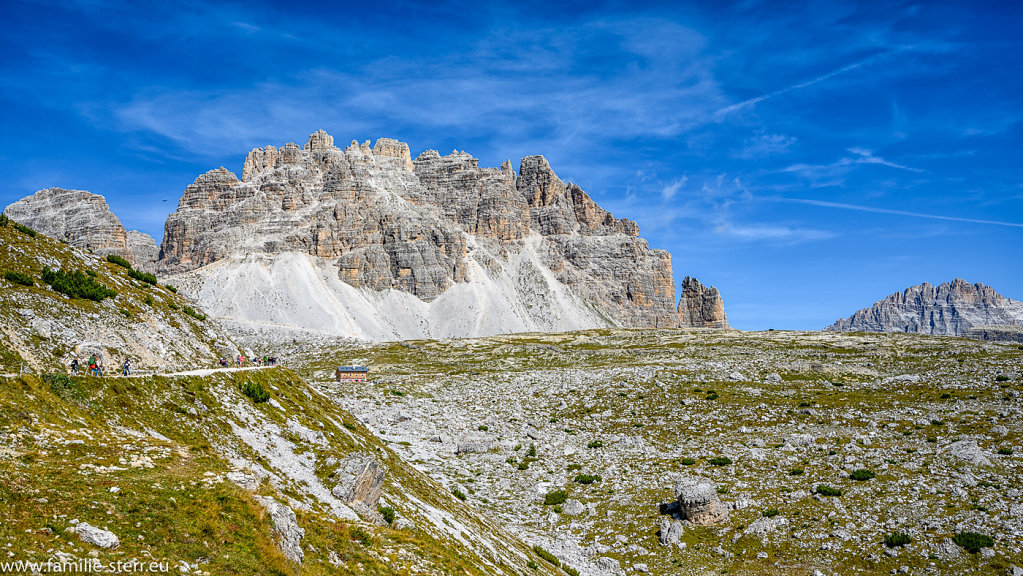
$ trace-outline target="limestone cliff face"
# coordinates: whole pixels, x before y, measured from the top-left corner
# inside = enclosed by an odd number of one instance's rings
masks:
[[[943,283],[937,286],[925,283],[911,287],[902,292],[893,294],[869,307],[858,311],[848,318],[839,320],[824,330],[836,331],[903,332],[956,336],[984,334],[988,332],[985,328],[1004,327],[1023,327],[1023,302],[1003,297],[990,287],[980,283],[972,284],[962,279],[956,279],[950,283]]]
[[[457,151],[444,156],[431,149],[412,160],[407,144],[386,138],[337,148],[331,135],[319,130],[301,147],[293,143],[254,149],[246,156],[240,180],[224,167],[205,173],[185,189],[176,212],[168,218],[158,266],[161,273],[187,276],[198,292],[210,293],[210,273],[228,278],[246,262],[260,262],[266,272],[285,261],[291,272],[306,265],[291,257],[302,254],[320,274],[325,271],[375,304],[394,290],[446,314],[441,319],[414,302],[402,300],[402,308],[417,324],[445,324],[443,329],[422,328],[424,335],[453,336],[532,329],[568,329],[596,326],[679,327],[670,253],[650,249],[633,221],[613,217],[577,186],[561,182],[542,155],[523,158],[517,175],[508,161],[497,168],[481,168],[471,155]],[[702,303],[686,326],[725,322],[719,298],[706,306],[714,320],[704,320]],[[331,324],[358,333],[366,320],[355,319],[360,309]],[[421,332],[391,323],[387,329],[402,337]],[[453,328],[451,315],[468,315],[468,319]],[[236,309],[236,304],[224,301],[224,311]],[[283,298],[295,287],[279,287]],[[348,288],[330,288],[334,295]]]
[[[149,235],[135,231],[126,231],[118,218],[110,211],[104,197],[87,191],[56,188],[48,188],[39,191],[8,206],[4,211],[9,217],[46,235],[101,255],[115,254],[124,257],[141,269],[152,270],[158,253],[155,241]]]
[[[683,281],[681,296],[678,307],[678,312],[680,325],[686,327],[713,328],[729,328],[724,308],[723,300],[718,290],[714,287],[704,287],[697,279],[686,276]]]

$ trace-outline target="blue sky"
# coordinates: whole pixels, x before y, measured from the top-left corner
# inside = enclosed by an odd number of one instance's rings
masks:
[[[222,165],[238,173],[247,150],[257,146],[304,140],[321,127],[342,143],[388,136],[408,142],[412,151],[465,149],[487,166],[544,153],[562,179],[574,181],[617,216],[635,219],[651,245],[672,252],[677,284],[687,274],[720,288],[732,326],[745,329],[816,329],[909,285],[962,278],[988,284],[1007,296],[1023,300],[1023,73],[1023,4],[1011,2],[664,2],[368,3],[303,4],[166,2],[147,4],[97,0],[0,2],[0,206],[48,186],[85,189],[104,195],[124,224],[162,238],[162,223],[196,175]]]

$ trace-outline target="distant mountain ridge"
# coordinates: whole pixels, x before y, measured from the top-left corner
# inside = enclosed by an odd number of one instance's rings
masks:
[[[330,134],[317,130],[302,147],[292,143],[253,149],[245,159],[241,180],[223,167],[204,173],[186,188],[175,212],[169,216],[155,269],[214,315],[258,329],[293,330],[373,340],[479,336],[524,331],[559,331],[603,327],[728,327],[720,292],[687,277],[677,304],[670,253],[650,248],[633,220],[615,218],[577,186],[559,179],[543,156],[523,157],[517,174],[508,160],[498,168],[481,168],[471,155],[457,151],[445,156],[431,149],[412,159],[407,144],[386,138],[339,148]],[[66,212],[83,212],[63,195],[57,204],[43,191],[10,206],[43,233],[69,238]],[[108,240],[114,253],[131,253],[135,262],[147,259],[131,250],[123,229],[98,195],[80,199],[101,217],[80,219],[80,230],[95,222],[111,220],[105,228],[86,235],[85,248]]]
[[[935,286],[925,282],[891,295],[867,308],[861,309],[848,318],[841,319],[824,329],[832,331],[903,332],[941,335],[972,336],[987,339],[1017,339],[1003,336],[1023,331],[1023,302],[1004,297],[990,287],[980,283],[972,284],[962,278]]]

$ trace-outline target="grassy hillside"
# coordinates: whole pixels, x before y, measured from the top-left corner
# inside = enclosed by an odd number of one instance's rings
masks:
[[[0,542],[9,553],[2,560],[45,560],[60,553],[79,559],[95,553],[104,563],[131,558],[169,562],[174,571],[185,562],[193,574],[554,574],[552,567],[471,508],[402,461],[354,419],[284,368],[256,371],[222,372],[203,377],[75,378],[29,375],[0,381]],[[322,488],[331,488],[336,460],[355,452],[372,455],[386,470],[382,502],[394,510],[394,524],[381,526],[359,520],[339,520]],[[270,496],[292,508],[305,535],[300,543],[305,555],[301,565],[285,558],[276,546],[272,522],[252,495]],[[101,551],[66,531],[74,519],[112,531],[121,540],[117,549]],[[240,390],[243,385],[268,392],[270,401],[257,403]]]
[[[131,357],[137,369],[181,369],[212,365],[221,354],[231,355],[236,348],[216,324],[171,288],[154,282],[153,278],[30,230],[4,218],[0,220],[0,373],[17,374],[23,365],[30,370],[65,371],[74,353],[84,362],[93,352],[102,355],[108,373],[114,372],[125,357]],[[79,272],[77,283],[86,282],[109,290],[117,294],[98,301],[81,296],[73,297],[56,291],[43,280],[44,268],[71,274]],[[96,288],[90,295],[102,294],[102,289]]]

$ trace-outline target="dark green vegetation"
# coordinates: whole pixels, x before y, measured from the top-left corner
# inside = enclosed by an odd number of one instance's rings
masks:
[[[565,503],[568,498],[567,492],[559,489],[547,493],[544,497],[544,505],[550,506],[553,505],[560,505]]]
[[[157,285],[157,279],[155,275],[137,270],[133,268],[128,270],[128,276],[132,278],[143,282],[147,284],[153,285]]]
[[[909,544],[912,542],[912,538],[907,534],[900,532],[895,532],[884,536],[884,543],[888,548],[901,547]]]
[[[868,469],[857,469],[850,473],[850,479],[857,481],[866,481],[875,478],[876,474],[872,471]]]
[[[80,270],[68,271],[60,269],[54,271],[44,266],[41,276],[42,280],[57,292],[67,295],[73,298],[81,298],[100,302],[107,298],[116,297],[116,292],[97,282],[90,276]]]
[[[834,497],[838,497],[842,496],[842,490],[827,485],[821,484],[815,488],[814,492],[822,496]]]
[[[206,319],[206,316],[189,306],[185,306],[182,308],[182,312],[196,319],[201,321]]]
[[[266,402],[270,399],[269,393],[259,381],[245,381],[240,384],[240,389],[244,395],[251,399],[256,404]]]
[[[29,227],[15,222],[12,227],[19,232],[33,238],[37,236],[37,232]]]
[[[34,286],[35,283],[31,276],[17,272],[9,271],[5,271],[4,276],[3,274],[4,279],[15,284],[29,287]]]
[[[975,554],[979,552],[983,548],[994,546],[994,541],[988,536],[974,532],[962,532],[957,534],[953,538],[954,542],[969,552]]]
[[[131,263],[123,257],[114,254],[110,254],[105,257],[107,261],[130,270],[132,267]]]
[[[544,560],[554,566],[557,567],[561,565],[561,563],[559,559],[551,553],[545,549],[537,545],[533,547],[534,552]]]

